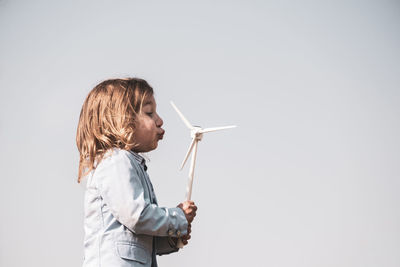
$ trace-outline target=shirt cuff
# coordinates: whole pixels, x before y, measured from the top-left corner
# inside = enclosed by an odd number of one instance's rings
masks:
[[[178,208],[170,208],[169,211],[171,215],[172,213],[173,220],[176,223],[171,223],[167,233],[168,237],[176,237],[178,238],[187,234],[188,226],[188,222],[184,213],[183,210],[177,207]]]

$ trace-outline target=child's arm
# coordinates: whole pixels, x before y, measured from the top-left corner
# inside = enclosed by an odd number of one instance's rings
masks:
[[[104,158],[97,167],[95,173],[100,194],[115,218],[133,232],[137,234],[143,234],[155,236],[165,236],[176,237],[187,234],[188,222],[182,209],[178,207],[174,208],[163,208],[149,202],[148,198],[145,198],[145,191],[143,187],[145,183],[143,179],[140,175],[137,168],[140,168],[137,162],[129,156],[129,152],[122,150],[114,150],[112,156]]]

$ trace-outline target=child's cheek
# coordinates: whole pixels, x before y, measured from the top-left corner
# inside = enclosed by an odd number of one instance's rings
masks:
[[[154,126],[153,122],[152,121],[148,121],[146,125],[146,127],[149,131],[153,131],[155,127]]]

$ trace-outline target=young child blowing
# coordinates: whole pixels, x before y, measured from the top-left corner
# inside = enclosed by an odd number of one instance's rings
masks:
[[[191,224],[196,214],[197,206],[191,201],[180,203],[176,208],[166,208],[158,206],[153,187],[146,170],[145,160],[137,153],[150,151],[157,148],[158,143],[163,137],[164,131],[161,127],[164,123],[156,111],[156,104],[151,86],[144,80],[135,78],[127,79],[112,79],[101,82],[89,93],[83,105],[80,115],[76,139],[80,156],[78,182],[85,178],[87,182],[84,201],[84,259],[83,266],[109,267],[126,266],[157,266],[156,256],[178,251],[176,245],[179,237],[186,246],[190,238]]]

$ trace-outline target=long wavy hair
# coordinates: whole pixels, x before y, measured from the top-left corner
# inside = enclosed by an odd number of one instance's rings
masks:
[[[145,80],[137,78],[128,78],[126,79],[111,79],[103,81],[91,90],[85,100],[81,110],[77,131],[76,140],[78,149],[80,154],[78,176],[78,183],[80,183],[81,179],[94,169],[96,164],[101,161],[106,151],[112,148],[120,148],[126,150],[131,150],[137,145],[133,139],[135,128],[135,120],[136,116],[141,110],[145,97],[153,95],[153,89]]]

